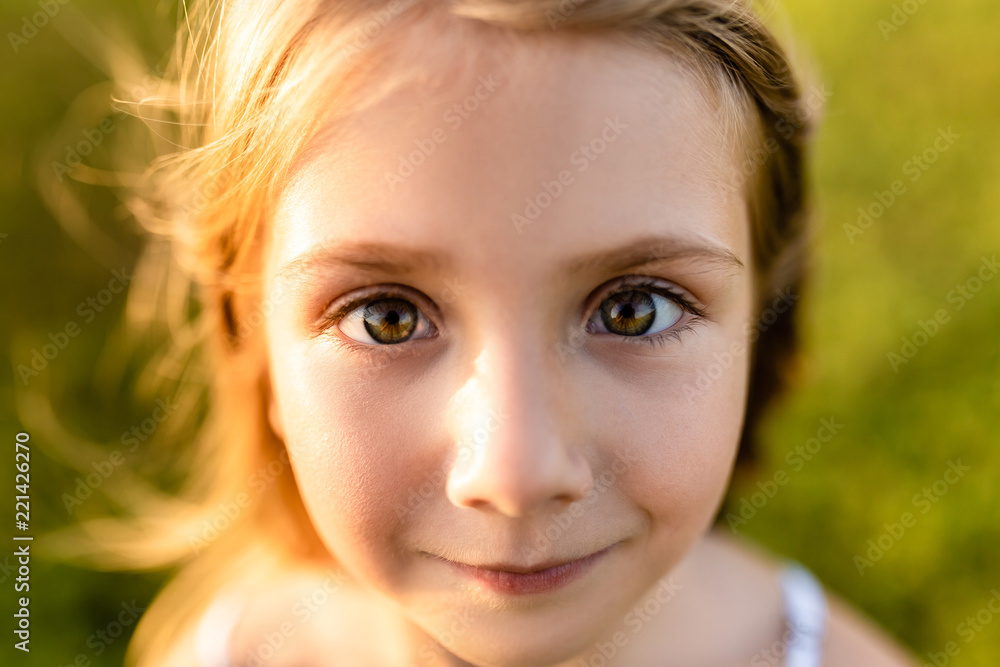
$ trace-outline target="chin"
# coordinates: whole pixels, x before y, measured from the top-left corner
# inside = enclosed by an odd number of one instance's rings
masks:
[[[629,606],[629,595],[623,591],[592,590],[575,601],[555,600],[525,604],[516,600],[467,601],[463,603],[442,605],[432,618],[412,619],[442,648],[466,663],[480,667],[548,667],[587,657],[595,649],[595,642],[617,628]]]
[[[595,636],[594,631],[582,631],[564,636],[559,632],[547,632],[538,626],[529,631],[514,633],[498,632],[490,628],[484,629],[482,637],[462,637],[453,641],[450,646],[441,639],[437,640],[454,656],[475,667],[548,667],[566,662],[581,655],[591,648],[591,638]],[[573,630],[570,628],[559,628],[560,631]]]

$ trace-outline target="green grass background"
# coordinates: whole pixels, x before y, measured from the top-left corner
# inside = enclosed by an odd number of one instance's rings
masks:
[[[815,146],[814,179],[819,230],[814,278],[808,294],[806,333],[810,364],[806,384],[767,422],[762,465],[733,487],[728,507],[735,510],[779,469],[788,479],[739,532],[812,568],[825,584],[878,621],[924,658],[954,640],[961,652],[948,663],[961,667],[994,667],[1000,663],[1000,617],[966,640],[957,625],[983,609],[1000,583],[1000,436],[1000,277],[988,281],[959,311],[946,295],[975,275],[983,259],[1000,254],[1000,8],[994,0],[932,0],[892,3],[879,0],[787,0],[768,9],[778,31],[790,30],[830,95]],[[116,2],[69,3],[15,54],[6,36],[39,8],[36,3],[4,0],[0,112],[2,129],[0,250],[2,343],[9,360],[0,388],[0,437],[12,450],[26,393],[14,369],[76,314],[77,305],[106,285],[118,260],[134,261],[139,245],[110,196],[98,188],[83,188],[84,202],[115,240],[113,245],[82,241],[63,231],[43,202],[34,177],[46,146],[61,146],[97,123],[79,110],[80,95],[106,77],[73,43],[75,9],[100,24],[113,15],[139,37],[151,56],[166,47],[173,18],[168,5]],[[112,621],[122,602],[151,600],[166,575],[92,572],[36,558],[32,562],[32,652],[27,656],[11,650],[12,574],[3,568],[5,548],[0,549],[0,597],[3,601],[3,665],[68,665],[81,653],[98,665],[121,665],[128,632],[98,656],[88,638]],[[99,377],[104,340],[116,333],[124,299],[113,301],[30,386],[51,395],[56,414],[82,436],[115,444],[121,432],[150,414],[153,405],[129,399],[127,368],[110,383]],[[60,444],[34,440],[32,525],[39,532],[68,522],[60,494],[72,488],[76,474],[59,464]],[[917,522],[860,576],[855,560],[905,512],[913,512]],[[941,308],[950,318],[907,363],[894,370],[887,358]],[[844,229],[898,178],[907,188],[863,234],[850,239]],[[798,472],[793,470],[785,455],[815,435],[824,417],[844,425]],[[960,460],[970,470],[923,514],[912,497],[942,478],[950,461]],[[948,127],[959,137],[915,182],[903,169]],[[12,500],[0,503],[0,517],[12,522]],[[899,29],[887,33],[879,22],[891,20],[895,10]],[[4,461],[4,488],[13,484],[12,466]]]

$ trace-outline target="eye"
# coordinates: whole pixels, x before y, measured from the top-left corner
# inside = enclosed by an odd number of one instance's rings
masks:
[[[646,333],[652,328],[654,334],[671,327],[683,316],[683,310],[675,303],[657,294],[639,290],[626,290],[618,293],[604,300],[598,312],[605,328],[611,333],[626,336],[638,336]]]
[[[372,346],[383,346],[399,344],[414,338],[426,337],[426,334],[433,332],[433,328],[429,321],[411,301],[394,295],[379,294],[360,300],[356,300],[341,309],[329,318],[340,331],[355,343]]]
[[[683,296],[669,287],[645,280],[625,284],[624,288],[607,296],[600,304],[587,326],[587,330],[593,333],[607,333],[629,338],[638,338],[647,343],[660,342],[668,335],[679,334],[701,319],[702,312]],[[690,315],[686,324],[677,326],[686,315]]]

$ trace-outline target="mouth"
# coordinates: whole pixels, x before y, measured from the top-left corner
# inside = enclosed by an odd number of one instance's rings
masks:
[[[519,595],[536,594],[548,592],[561,588],[582,577],[600,560],[620,543],[617,543],[578,559],[565,560],[551,560],[529,565],[523,565],[508,563],[496,563],[473,565],[449,560],[439,556],[435,557],[447,564],[465,578],[470,578],[496,593]]]

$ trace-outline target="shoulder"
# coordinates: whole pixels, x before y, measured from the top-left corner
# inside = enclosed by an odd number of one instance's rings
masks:
[[[907,653],[897,641],[866,616],[824,588],[823,591],[828,610],[822,663],[824,667],[854,667],[859,664],[868,667],[917,667],[919,663]],[[724,558],[750,571],[755,571],[758,577],[777,578],[783,569],[782,563],[761,548],[745,540],[740,540],[719,531],[711,531],[709,539],[715,550]]]
[[[347,660],[344,664],[363,664],[352,651],[362,624],[356,606],[349,604],[353,596],[345,585],[345,577],[332,571],[320,571],[304,568],[289,568],[227,589],[226,593],[220,593],[190,621],[166,653],[155,662],[155,667],[238,667],[265,663],[274,667],[314,664],[317,656],[329,654],[331,647]]]
[[[398,645],[379,639],[399,635],[398,621],[375,596],[360,588],[340,571],[297,566],[287,570],[262,583],[245,596],[246,604],[234,629],[230,646],[233,667],[266,663],[273,667],[293,667],[315,663],[322,656],[336,655],[342,665],[402,664]]]

